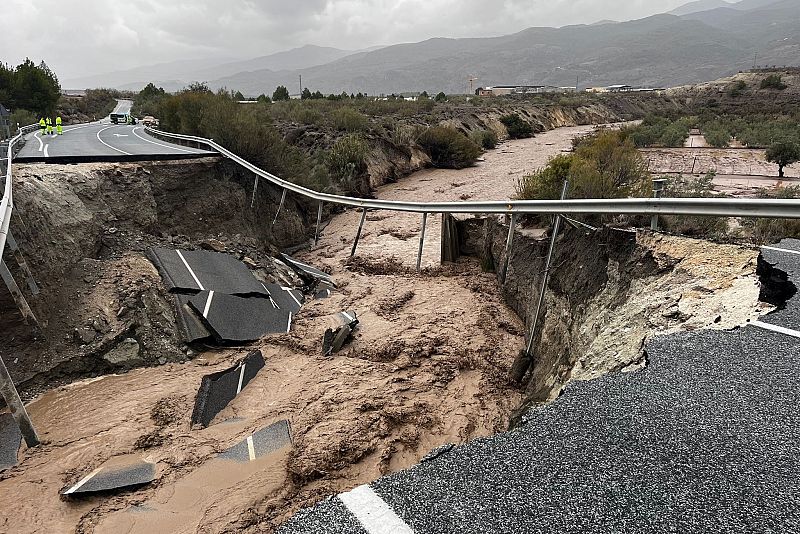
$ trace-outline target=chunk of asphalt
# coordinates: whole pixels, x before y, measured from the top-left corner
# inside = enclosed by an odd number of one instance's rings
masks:
[[[191,419],[193,425],[197,424],[207,427],[216,416],[220,412],[237,396],[265,365],[264,359],[261,351],[255,351],[250,353],[234,366],[222,371],[203,376],[201,381],[201,385],[195,400],[195,404]]]
[[[341,312],[335,315],[333,319],[339,323],[339,327],[326,329],[323,338],[323,356],[330,356],[340,351],[344,345],[348,340],[359,323],[355,312],[350,311],[348,312]]]
[[[314,290],[315,294],[315,299],[323,299],[330,298],[336,288],[336,286],[326,281],[319,281],[316,285]]]
[[[17,424],[10,413],[0,414],[0,472],[16,465],[18,460],[18,453],[21,441],[21,434]]]
[[[181,293],[194,293],[207,290],[233,295],[242,296],[258,295],[268,297],[268,292],[264,287],[253,275],[249,268],[231,255],[203,250],[197,251],[189,251],[161,248],[150,248],[147,253],[149,258],[158,269],[169,291]]]
[[[93,471],[72,486],[62,490],[61,495],[71,497],[104,492],[109,492],[133,488],[145,485],[155,480],[156,473],[155,464],[139,459],[117,465],[105,465]]]
[[[189,301],[192,295],[179,294],[175,295],[176,314],[178,325],[184,340],[189,343],[196,342],[213,337],[193,309],[189,305]]]
[[[281,254],[281,258],[284,263],[291,268],[305,281],[310,284],[320,281],[325,282],[333,287],[337,287],[330,274],[325,273],[317,268],[299,261],[285,254]]]
[[[219,455],[218,458],[231,460],[242,463],[249,462],[291,445],[292,441],[291,438],[290,425],[287,420],[281,420],[255,433],[231,448]]]
[[[280,310],[288,311],[296,315],[301,309],[305,299],[302,293],[298,290],[276,284],[263,284],[269,293],[270,297],[275,303]]]
[[[269,298],[250,297],[246,298],[208,291],[204,291],[189,298],[189,304],[198,314],[217,342],[223,344],[236,344],[258,340],[262,337],[269,334],[288,333],[290,329],[293,313],[277,308]]]

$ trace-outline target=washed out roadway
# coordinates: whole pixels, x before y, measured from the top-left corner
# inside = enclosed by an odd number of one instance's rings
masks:
[[[612,374],[591,382],[575,382],[551,405],[531,410],[517,430],[451,449],[408,470],[381,479],[358,491],[368,499],[354,500],[345,493],[295,515],[279,533],[378,533],[386,522],[401,521],[394,531],[432,534],[502,532],[526,533],[769,532],[800,532],[800,370],[800,339],[751,325],[731,331],[697,331],[654,338],[647,346],[648,366],[641,372]],[[800,255],[766,250],[779,269],[789,272],[797,285]],[[779,312],[763,319],[793,329],[793,313]],[[799,241],[786,241],[775,247],[800,251]]]

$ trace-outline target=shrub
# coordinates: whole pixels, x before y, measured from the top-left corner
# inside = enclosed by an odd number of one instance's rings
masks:
[[[794,142],[786,141],[780,141],[770,145],[766,152],[766,160],[779,165],[779,176],[784,178],[784,170],[785,166],[790,165],[800,160],[800,146]]]
[[[286,101],[290,100],[290,95],[288,89],[284,86],[281,85],[277,87],[272,96],[272,101]]]
[[[497,135],[492,130],[475,130],[470,133],[470,139],[477,145],[486,150],[488,150],[496,148],[498,141]]]
[[[750,231],[750,235],[753,242],[759,245],[772,244],[783,238],[800,238],[800,220],[796,219],[743,219],[742,226]],[[759,195],[760,198],[772,198],[793,199],[800,198],[800,186],[793,186],[787,187],[779,185],[772,189],[766,190],[762,190]]]
[[[328,153],[325,161],[327,169],[331,176],[343,181],[351,180],[364,174],[367,169],[366,161],[367,147],[365,143],[359,138],[355,136],[347,136],[338,140],[333,146]]]
[[[352,133],[366,130],[368,126],[368,122],[367,117],[358,111],[349,107],[341,107],[333,112],[331,115],[331,123],[335,129]]]
[[[420,135],[418,142],[429,155],[433,164],[438,167],[460,169],[472,165],[481,152],[480,148],[468,138],[453,128],[438,126],[429,128]]]
[[[23,109],[18,109],[13,111],[10,118],[11,124],[12,132],[16,131],[17,123],[21,127],[27,126],[38,122],[38,118],[31,112],[27,110]]]
[[[290,115],[291,115],[294,121],[306,125],[318,125],[322,123],[322,119],[323,117],[321,113],[315,109],[302,107],[293,110]]]
[[[721,148],[729,146],[731,136],[726,130],[720,129],[715,129],[713,130],[709,130],[704,132],[704,136],[708,144],[714,147]]]
[[[435,100],[435,102],[445,102],[448,100],[447,96],[444,92],[440,92],[436,95]]]
[[[781,75],[776,74],[772,74],[763,79],[760,85],[761,89],[772,89],[783,90],[787,88],[787,85],[783,83]]]
[[[527,138],[532,136],[533,132],[533,129],[529,122],[523,120],[517,113],[502,116],[499,120],[506,128],[511,139]]]
[[[738,80],[730,85],[728,88],[727,93],[730,97],[735,98],[741,95],[747,87],[746,83],[742,80]]]

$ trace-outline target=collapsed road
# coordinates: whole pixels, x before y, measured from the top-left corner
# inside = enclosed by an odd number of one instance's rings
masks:
[[[164,365],[82,380],[50,390],[30,404],[30,412],[46,443],[36,450],[20,450],[18,465],[0,475],[0,491],[16,494],[22,513],[3,518],[0,529],[10,531],[149,532],[271,532],[289,520],[284,529],[306,529],[316,521],[334,518],[359,533],[366,515],[354,515],[345,505],[378,495],[397,520],[417,528],[411,509],[392,499],[375,480],[384,476],[403,477],[434,449],[429,465],[467,473],[466,464],[442,464],[460,453],[452,446],[482,447],[486,438],[508,429],[512,415],[529,392],[507,380],[512,362],[523,347],[524,324],[507,303],[494,273],[483,272],[478,259],[466,257],[453,265],[438,267],[438,232],[433,225],[424,251],[422,276],[413,270],[420,220],[415,216],[370,212],[356,258],[346,260],[360,214],[349,211],[334,217],[315,249],[296,255],[302,264],[326,275],[333,284],[300,310],[289,333],[265,337],[245,349],[194,345],[192,358],[167,361]],[[655,332],[697,328],[729,328],[757,315],[756,251],[706,244],[701,251],[705,265],[690,253],[701,245],[688,239],[649,239],[636,235],[643,257],[624,264],[610,262],[604,287],[615,287],[613,313],[625,318],[624,329],[608,316],[597,322],[599,330],[620,328],[617,338],[642,343]],[[121,229],[105,240],[102,255],[85,265],[100,265],[107,278],[148,287],[143,297],[120,305],[145,307],[162,315],[171,310],[170,297],[150,288],[163,282],[144,252],[151,245],[173,250],[196,249],[205,226],[232,235],[247,230],[232,226],[232,213],[220,213],[220,221],[206,219],[213,209],[195,209],[196,200],[175,181],[166,181],[175,203],[163,205],[169,194],[154,190],[155,215],[147,219],[148,234],[116,211],[113,225]],[[465,171],[424,171],[378,191],[377,196],[448,200],[473,194],[502,199],[512,194],[515,177],[569,146],[571,137],[587,127],[545,133],[535,139],[508,143],[476,167]],[[156,465],[155,480],[138,488],[66,501],[58,497],[57,488],[71,488],[112,459],[134,456]],[[260,350],[265,364],[204,427],[191,424],[199,387],[208,375],[229,371],[254,350]],[[116,182],[146,191],[144,184],[154,189],[166,168],[146,172],[123,167],[59,181],[68,183],[99,182],[107,193]],[[324,333],[341,325],[341,311],[356,312],[358,322],[349,345],[331,356],[321,352]],[[243,213],[249,197],[233,182],[204,178],[192,182],[200,198],[214,198],[206,191],[230,192]],[[638,363],[642,356],[638,347],[620,359],[582,362],[597,375]],[[214,246],[240,257],[251,252],[242,237]],[[649,311],[665,323],[648,324],[637,295],[647,287]],[[524,272],[511,270],[510,286],[533,286]],[[597,354],[619,353],[611,342],[597,338]],[[583,285],[599,272],[589,261],[581,272]],[[145,322],[130,330],[145,347]],[[185,219],[179,233],[160,223]],[[721,294],[742,304],[726,310]],[[546,428],[568,429],[570,420],[566,418]],[[325,506],[344,508],[341,515],[326,515]],[[590,310],[597,302],[581,295],[580,304]],[[259,259],[253,272],[276,260]],[[359,488],[351,497],[324,499]],[[518,451],[496,458],[514,462]],[[708,271],[704,277],[691,276],[701,267]],[[494,491],[504,483],[499,479],[486,490]],[[97,294],[69,280],[95,299]],[[576,390],[600,386],[578,383]],[[228,450],[237,460],[220,458]],[[191,204],[192,211],[180,211],[182,204]],[[530,462],[519,461],[522,474]],[[453,500],[453,507],[472,504]],[[507,442],[507,433],[493,439]],[[116,316],[118,305],[107,305]],[[299,509],[310,509],[291,520]]]

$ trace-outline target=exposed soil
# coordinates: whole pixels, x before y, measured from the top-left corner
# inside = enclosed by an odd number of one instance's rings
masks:
[[[0,494],[14,495],[20,513],[0,519],[0,532],[269,532],[301,507],[416,463],[433,448],[486,436],[508,428],[513,413],[525,397],[544,390],[532,379],[526,392],[507,381],[511,365],[524,344],[524,325],[506,301],[526,317],[541,262],[543,241],[521,240],[510,280],[518,292],[500,288],[493,273],[483,272],[479,258],[464,258],[451,265],[439,266],[440,219],[429,218],[420,276],[415,271],[420,216],[371,212],[355,259],[347,260],[360,215],[350,210],[333,217],[317,246],[298,257],[331,272],[340,287],[333,297],[308,303],[297,317],[291,334],[267,338],[253,345],[263,351],[267,365],[208,429],[190,429],[193,399],[203,375],[223,369],[248,352],[243,349],[204,350],[190,359],[176,340],[165,350],[135,335],[149,363],[174,348],[178,357],[159,366],[85,380],[53,389],[30,403],[30,412],[46,443],[38,449],[22,452],[20,465],[0,475]],[[570,356],[548,341],[557,374],[540,361],[533,374],[551,372],[546,397],[568,378],[586,378],[637,362],[651,312],[677,309],[676,320],[665,317],[652,324],[658,329],[732,325],[748,316],[759,292],[749,273],[755,269],[754,251],[705,245],[695,250],[691,241],[645,237],[638,245],[610,247],[595,255],[603,240],[568,236],[579,244],[561,248],[569,253],[558,261],[583,268],[559,271],[547,299],[555,322],[547,322],[546,341],[566,331]],[[158,195],[138,188],[157,183],[128,167],[120,169],[122,185],[98,206],[119,206],[113,226],[99,207],[72,225],[92,231],[68,233],[54,221],[32,222],[34,210],[22,210],[24,220],[44,235],[75,235],[74,251],[100,263],[86,263],[89,280],[76,302],[76,314],[62,301],[49,312],[43,304],[37,309],[59,332],[68,348],[75,325],[128,307],[134,331],[164,332],[162,340],[176,339],[157,276],[141,254],[147,244],[197,245],[215,236],[226,251],[251,258],[269,276],[269,243],[263,237],[274,213],[267,196],[250,216],[246,181],[225,181],[224,167],[187,183],[168,172]],[[461,171],[429,170],[377,190],[377,197],[453,201],[465,195],[486,199],[509,199],[517,179],[571,146],[571,138],[590,128],[580,127],[549,132],[532,139],[508,142],[475,167]],[[56,490],[74,482],[109,459],[133,453],[158,463],[158,482],[138,490],[71,501],[60,500]],[[218,471],[209,460],[249,434],[283,418],[291,421],[293,448],[239,468]],[[361,323],[352,341],[335,358],[322,357],[321,340],[334,312],[354,309]],[[80,167],[52,177],[48,169],[20,174],[26,188],[59,186],[60,181],[80,186]],[[134,200],[154,205],[155,224],[125,206]],[[305,211],[296,205],[285,214],[303,236]],[[118,229],[105,253],[96,248],[110,225]],[[596,313],[592,336],[579,336],[580,322]],[[160,314],[165,318],[156,328],[142,324]],[[107,323],[114,333],[123,326],[111,316]],[[141,291],[129,304],[126,286]],[[69,281],[76,266],[65,265],[62,272]],[[88,205],[86,193],[76,195],[81,205]],[[58,188],[57,199],[70,194]],[[104,167],[93,170],[108,178]],[[154,518],[147,509],[161,510]]]

